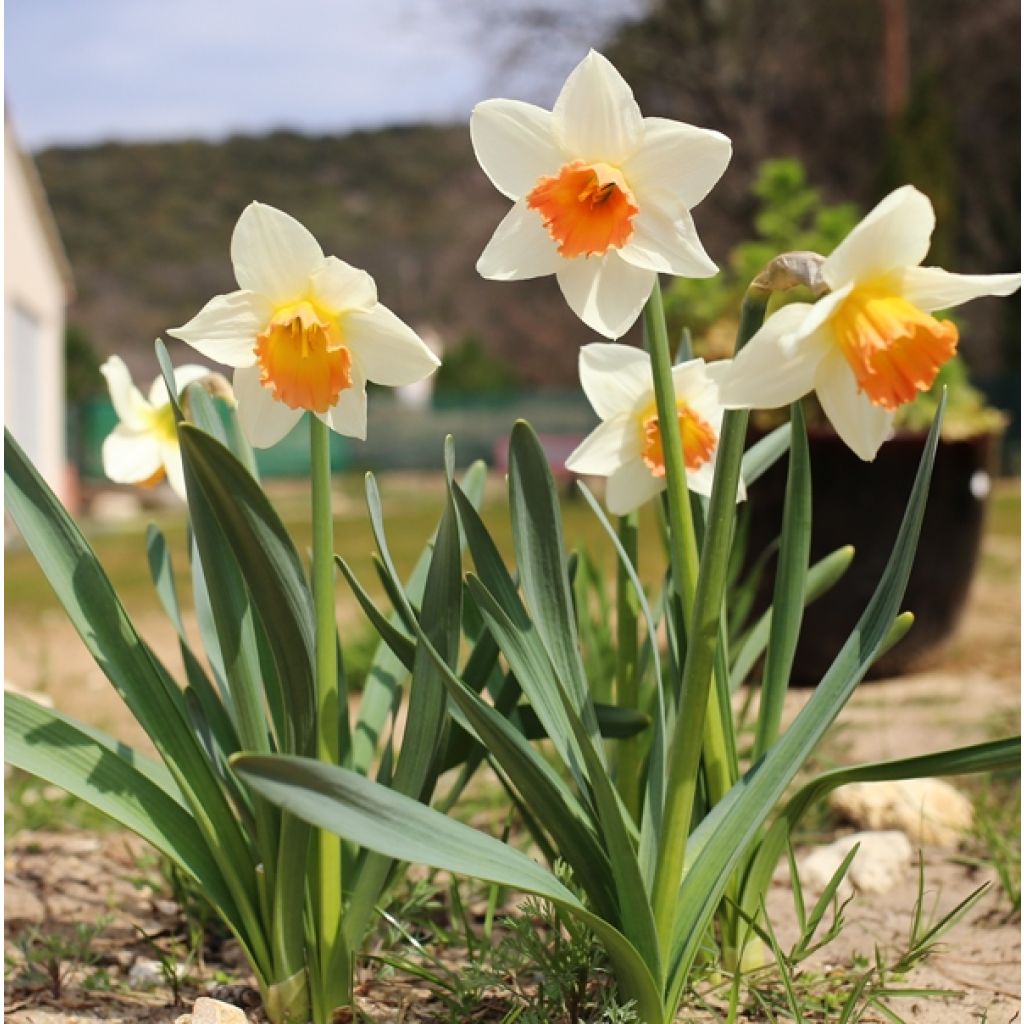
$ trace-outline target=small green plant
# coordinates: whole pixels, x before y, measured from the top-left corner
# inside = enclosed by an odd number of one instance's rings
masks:
[[[950,998],[962,994],[953,990],[915,987],[907,983],[909,974],[940,950],[943,938],[984,896],[989,886],[982,886],[940,917],[928,913],[923,860],[919,861],[917,892],[907,936],[901,947],[892,951],[876,945],[869,956],[855,954],[850,965],[817,966],[811,959],[839,938],[847,924],[845,912],[854,897],[841,901],[836,894],[858,850],[851,850],[813,905],[808,907],[792,851],[789,846],[790,881],[799,935],[788,950],[783,950],[763,904],[758,918],[747,920],[771,954],[771,961],[762,966],[734,973],[731,977],[710,977],[715,968],[708,968],[706,977],[697,983],[697,1004],[711,1013],[725,1013],[725,1020],[732,1024],[740,1010],[773,1022],[784,1017],[800,1024],[854,1024],[880,1016],[896,1024],[903,1022],[892,1002],[902,999]]]
[[[95,941],[110,924],[110,918],[105,916],[92,923],[78,922],[68,929],[54,930],[44,925],[34,926],[16,935],[12,941],[17,956],[5,955],[5,964],[9,972],[11,982],[17,986],[32,989],[45,988],[54,1000],[60,1000],[71,977],[94,966],[101,960],[102,953],[94,947]],[[103,980],[98,977],[98,972],[91,972],[82,980],[86,987],[105,987],[109,982],[109,976],[103,971]]]
[[[463,897],[453,882],[446,901],[441,891],[429,883],[417,883],[402,901],[384,914],[382,929],[396,950],[380,949],[372,957],[387,968],[414,975],[431,986],[434,997],[446,1007],[451,1021],[470,1020],[485,1004],[503,1020],[531,1024],[546,1024],[555,1020],[567,1024],[637,1024],[634,1006],[619,1002],[605,951],[591,930],[545,901],[529,897],[512,912],[491,919],[495,887],[486,890],[489,911],[479,936],[465,913]],[[555,872],[571,887],[569,870],[560,863]]]
[[[961,862],[982,869],[988,868],[994,871],[1005,902],[1003,917],[1007,921],[1021,914],[1021,802],[1020,779],[1018,775],[996,775],[989,784],[979,789],[974,800],[974,826],[965,852],[958,857]]]

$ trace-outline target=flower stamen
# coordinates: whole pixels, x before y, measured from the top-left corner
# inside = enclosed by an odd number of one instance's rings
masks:
[[[958,333],[955,323],[940,321],[918,309],[906,299],[886,289],[868,285],[856,288],[835,312],[833,323],[837,342],[855,376],[859,389],[876,405],[890,411],[913,400],[917,393],[931,388],[939,369],[956,353]]]
[[[589,165],[576,161],[562,167],[557,176],[541,179],[526,198],[527,205],[539,213],[550,235],[558,244],[558,253],[567,258],[604,254],[608,249],[621,247],[628,241],[634,230],[632,222],[639,208],[621,172],[608,164],[600,163]]]

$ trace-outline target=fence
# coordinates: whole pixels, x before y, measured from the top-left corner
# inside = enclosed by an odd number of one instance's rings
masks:
[[[417,408],[399,402],[386,392],[370,393],[366,442],[331,434],[331,463],[333,472],[354,469],[441,469],[444,438],[450,433],[455,439],[456,463],[461,467],[477,459],[504,465],[504,446],[515,420],[526,418],[543,437],[556,465],[597,422],[597,418],[580,392],[544,392],[469,399],[436,395],[432,406]],[[103,480],[101,443],[119,422],[110,401],[96,398],[68,409],[68,453],[83,480]],[[288,436],[272,448],[256,452],[258,467],[264,477],[306,476],[309,468],[308,422],[305,417]]]

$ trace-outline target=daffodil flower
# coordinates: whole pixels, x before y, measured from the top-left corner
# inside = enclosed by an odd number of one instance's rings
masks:
[[[235,368],[233,379],[239,419],[250,442],[261,449],[273,445],[290,431],[308,409],[337,433],[366,439],[366,381],[398,387],[419,381],[434,371],[440,362],[413,330],[379,302],[372,276],[332,256],[325,256],[314,236],[294,218],[270,206],[252,202],[243,212],[232,235],[231,256],[239,290],[213,298],[189,323],[168,332],[211,359]]]
[[[690,212],[720,179],[731,157],[731,141],[720,133],[661,118],[643,117],[627,83],[606,58],[592,50],[568,77],[552,111],[514,100],[494,99],[478,104],[471,118],[471,135],[476,158],[497,189],[515,202],[480,257],[476,268],[483,277],[498,280],[530,279],[554,273],[568,305],[592,329],[609,338],[618,338],[635,322],[660,273],[696,278],[712,277],[718,269],[701,246]]]
[[[104,440],[101,451],[104,474],[114,482],[145,487],[154,486],[166,477],[174,492],[184,500],[186,493],[181,458],[173,412],[165,383],[162,377],[155,379],[146,398],[133,384],[125,363],[118,356],[111,356],[99,368],[106,380],[119,424]],[[211,375],[207,368],[195,364],[178,367],[174,372],[175,386],[179,396],[187,385]]]
[[[595,343],[581,348],[579,364],[582,388],[602,422],[566,459],[566,468],[577,474],[607,477],[606,504],[611,513],[624,516],[666,488],[666,469],[650,359],[644,351],[622,345]],[[677,412],[676,428],[681,435],[688,488],[705,496],[710,494],[724,410],[718,399],[719,380],[730,370],[727,360],[709,365],[699,358],[676,365],[672,372]]]
[[[813,390],[839,436],[862,460],[871,461],[890,431],[895,410],[932,385],[940,368],[956,351],[959,335],[954,323],[938,320],[929,314],[986,295],[1009,295],[1020,287],[1020,274],[958,275],[939,268],[920,266],[928,251],[936,218],[929,198],[911,186],[903,186],[881,200],[824,262],[821,273],[830,292],[813,304],[793,303],[775,312],[732,362],[732,372],[722,383],[722,400],[726,407],[776,408],[793,402]]]

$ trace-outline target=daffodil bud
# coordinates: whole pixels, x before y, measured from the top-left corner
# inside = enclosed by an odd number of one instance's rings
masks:
[[[807,286],[816,297],[824,294],[829,290],[823,276],[822,269],[826,259],[819,254],[811,251],[795,251],[782,254],[774,258],[757,276],[751,284],[751,290],[766,292],[784,291],[799,286]]]

